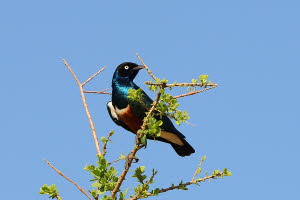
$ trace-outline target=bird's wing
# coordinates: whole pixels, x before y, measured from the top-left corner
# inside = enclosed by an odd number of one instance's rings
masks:
[[[110,100],[107,104],[107,109],[110,116],[113,121],[118,125],[131,132],[133,131],[125,124],[125,123],[118,119],[118,117],[115,111],[115,110],[114,106],[113,106],[111,101]]]

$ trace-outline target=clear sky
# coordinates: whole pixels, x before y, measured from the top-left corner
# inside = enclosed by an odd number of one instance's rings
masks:
[[[149,142],[148,148],[139,152],[140,164],[159,170],[156,186],[161,187],[191,179],[200,158],[204,155],[208,157],[203,170],[228,168],[234,173],[232,177],[205,183],[200,187],[192,186],[189,191],[174,191],[152,199],[204,199],[208,200],[227,199],[233,200],[272,199],[299,199],[299,171],[300,112],[299,101],[300,5],[298,0],[260,0],[242,1],[234,0],[194,1],[159,0],[145,1],[91,1],[64,0],[40,1],[36,0],[18,1],[13,0],[0,2],[0,44],[1,110],[0,171],[1,199],[28,199],[43,200],[48,198],[37,193],[43,184],[57,184],[65,200],[70,199],[77,200],[85,198],[76,188],[51,170],[42,160],[46,158],[67,175],[89,190],[89,175],[83,169],[84,165],[94,163],[96,153],[86,117],[81,102],[77,86],[60,59],[65,58],[83,81],[103,66],[109,67],[86,88],[90,90],[100,90],[110,87],[112,74],[118,64],[125,61],[139,62],[134,53],[138,52],[157,76],[172,81],[187,82],[201,74],[210,74],[210,80],[220,84],[218,88],[199,95],[180,99],[181,109],[189,111],[191,118],[190,122],[198,126],[181,125],[179,129],[196,149],[196,153],[189,157],[180,158],[169,145],[157,142]],[[110,119],[106,111],[106,102],[110,100],[110,96],[98,95],[87,95],[88,101],[99,137],[105,135],[112,129],[116,130],[108,157],[111,161],[123,152],[128,153],[133,146],[134,135],[116,126]],[[147,89],[142,83],[150,78],[144,70],[136,77],[136,83]],[[117,167],[123,167],[121,162]]]

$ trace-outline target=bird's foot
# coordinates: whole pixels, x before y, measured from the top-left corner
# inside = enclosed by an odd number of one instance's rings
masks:
[[[134,159],[133,157],[133,163],[138,163],[139,159],[140,158],[135,157]]]

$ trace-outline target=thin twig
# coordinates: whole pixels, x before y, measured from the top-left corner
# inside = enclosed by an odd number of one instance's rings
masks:
[[[179,95],[172,98],[179,98],[192,95],[196,94],[209,90],[217,87],[219,85],[214,85],[216,86],[212,86],[208,88],[202,89],[204,90],[196,91],[192,91],[188,93]]]
[[[114,133],[113,129],[112,131],[109,132],[107,139],[104,143],[103,146],[103,150],[102,153],[103,151],[103,156],[105,156],[107,151],[107,144],[110,140],[110,138]]]
[[[52,165],[49,161],[45,160],[46,163],[55,171],[60,175],[73,184],[86,196],[89,200],[93,200],[92,199],[86,192],[83,188],[82,188],[75,182],[66,176],[60,171]]]
[[[203,177],[205,178],[200,178],[195,180],[173,186],[167,188],[163,188],[158,191],[158,193],[162,193],[170,191],[170,190],[179,189],[183,187],[187,187],[186,186],[202,182],[210,179],[214,179],[223,175],[223,172],[221,172],[221,173],[209,176]],[[143,197],[137,196],[134,197],[126,200],[135,200],[140,199]],[[148,193],[147,196],[154,196],[156,195],[152,193]]]
[[[144,62],[138,54],[137,52],[136,55],[145,68],[152,78],[156,81],[157,79],[149,68]]]
[[[106,66],[102,68],[88,79],[83,83],[81,85],[83,86],[93,79],[95,77],[100,73],[106,68]]]
[[[121,160],[124,160],[120,158],[111,162],[109,162],[109,165],[112,165],[110,164],[115,163]]]
[[[73,76],[80,90],[81,97],[83,104],[84,108],[86,112],[92,133],[94,141],[98,155],[101,155],[100,147],[99,146],[99,142],[96,133],[95,127],[90,113],[88,107],[84,93],[84,91],[82,85],[77,77],[67,62],[63,58],[63,61],[65,65],[69,70]]]
[[[84,93],[88,93],[101,94],[107,94],[111,95],[112,94],[104,91],[106,91],[110,89],[109,88],[99,91],[84,91]]]
[[[212,83],[205,84],[199,83],[176,83],[170,84],[160,83],[156,83],[146,82],[143,84],[150,85],[155,85],[157,86],[165,84],[165,87],[172,87],[176,86],[180,87],[195,86],[201,86],[199,87],[208,86],[218,86],[218,84]]]
[[[192,178],[192,181],[194,181],[198,173],[198,168],[201,167],[201,163],[200,166],[199,165],[197,169],[196,169]]]

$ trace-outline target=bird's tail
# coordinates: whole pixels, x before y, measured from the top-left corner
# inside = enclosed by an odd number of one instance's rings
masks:
[[[170,143],[171,145],[174,149],[178,155],[183,156],[181,157],[192,155],[190,154],[195,153],[195,151],[193,147],[184,139],[181,139],[184,144],[182,146],[174,143]]]

